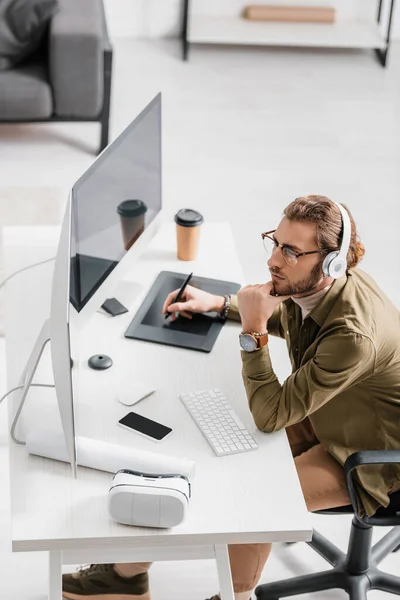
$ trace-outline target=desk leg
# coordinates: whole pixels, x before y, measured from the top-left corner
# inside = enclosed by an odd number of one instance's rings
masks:
[[[62,551],[49,551],[49,600],[62,600]]]
[[[216,560],[218,577],[219,579],[221,600],[234,600],[234,594],[231,573],[228,550],[228,547],[225,545],[215,545],[214,547]]]

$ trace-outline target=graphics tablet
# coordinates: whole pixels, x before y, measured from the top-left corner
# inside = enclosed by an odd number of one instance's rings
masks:
[[[224,323],[219,314],[214,312],[201,314],[193,313],[193,318],[189,319],[179,316],[175,321],[165,320],[162,310],[164,302],[169,293],[180,288],[188,275],[163,270],[157,277],[148,294],[125,332],[125,337],[205,352],[210,352]],[[189,285],[217,295],[236,294],[242,285],[237,283],[199,277],[193,275]]]

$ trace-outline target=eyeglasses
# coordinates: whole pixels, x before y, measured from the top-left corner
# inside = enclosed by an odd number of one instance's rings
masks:
[[[267,253],[270,255],[279,247],[281,248],[283,257],[286,263],[290,266],[294,266],[297,264],[298,258],[302,256],[309,255],[317,253],[327,252],[327,250],[322,249],[318,250],[298,253],[293,250],[289,246],[280,244],[271,236],[276,230],[271,231],[260,234],[262,238],[264,247]]]

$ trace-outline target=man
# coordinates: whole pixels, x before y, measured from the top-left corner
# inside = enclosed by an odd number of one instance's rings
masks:
[[[366,449],[398,449],[400,445],[400,314],[371,278],[355,268],[365,252],[358,238],[355,223],[348,210],[321,196],[307,196],[295,200],[285,209],[283,218],[276,230],[262,235],[265,248],[271,253],[268,262],[272,280],[265,284],[246,286],[229,300],[188,286],[181,302],[172,304],[176,291],[165,300],[163,312],[170,312],[173,321],[177,313],[189,319],[194,312],[221,311],[229,318],[241,320],[242,374],[251,412],[259,429],[268,432],[286,428],[306,503],[310,511],[350,505],[343,468],[346,458],[356,451]],[[64,576],[63,595],[70,600],[149,600],[147,572],[151,563],[94,565],[73,575]],[[361,512],[373,515],[379,506],[388,506],[390,494],[400,489],[400,465],[372,465],[357,471],[356,480]],[[271,549],[271,544],[230,545],[229,553],[236,600],[248,600],[260,576]],[[293,370],[282,386],[275,375],[268,348],[268,334],[285,338]],[[343,268],[344,274],[338,278],[328,264],[333,252],[341,249],[342,241],[348,249]],[[349,234],[346,245],[343,235],[347,230]]]

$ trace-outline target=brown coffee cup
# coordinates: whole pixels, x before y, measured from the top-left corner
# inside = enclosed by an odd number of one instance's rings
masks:
[[[179,260],[186,261],[191,261],[195,260],[198,251],[200,235],[200,226],[204,220],[202,215],[197,211],[190,209],[181,209],[176,214],[174,218],[176,224],[177,246],[177,256]]]
[[[142,200],[131,199],[133,200],[126,200],[119,204],[117,208],[117,211],[120,216],[121,227],[125,251],[128,250],[143,232],[145,227],[145,214],[147,211],[147,206]]]

